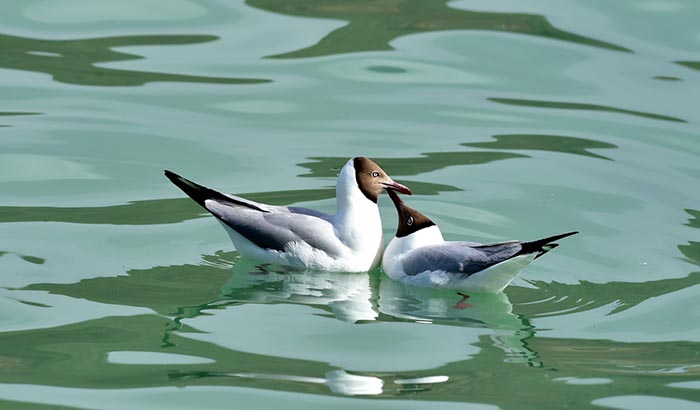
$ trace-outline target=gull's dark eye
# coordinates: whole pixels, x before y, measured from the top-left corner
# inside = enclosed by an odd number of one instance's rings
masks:
[[[413,217],[409,216],[406,223],[407,223],[408,227],[409,226],[413,225],[414,221]]]
[[[379,175],[380,175],[378,171],[372,171],[371,176],[375,178],[379,177]]]

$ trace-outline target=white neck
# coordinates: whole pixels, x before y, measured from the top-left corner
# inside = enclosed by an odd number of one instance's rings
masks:
[[[364,210],[374,210],[378,211],[376,204],[365,196],[360,189],[357,182],[356,172],[353,163],[351,159],[342,169],[339,175],[336,188],[337,208],[337,216],[342,219],[344,215]]]
[[[413,249],[425,246],[440,244],[445,242],[441,232],[437,225],[433,225],[419,230],[403,238],[394,238],[394,240],[398,240],[409,249]]]
[[[333,219],[336,233],[347,246],[354,250],[368,248],[374,251],[382,245],[382,229],[380,215],[377,205],[363,194],[358,185],[352,159],[342,169],[338,178],[336,189],[337,205],[337,212]]]
[[[440,244],[445,242],[440,230],[437,225],[435,225],[422,229],[404,237],[395,237],[391,240],[386,249],[384,255],[384,265],[390,265],[395,262],[395,258],[411,250],[425,246]]]

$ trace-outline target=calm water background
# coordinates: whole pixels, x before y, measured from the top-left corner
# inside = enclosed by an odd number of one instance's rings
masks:
[[[693,0],[544,1],[330,0],[168,1],[4,0],[0,22],[0,407],[11,409],[179,409],[202,408],[540,409],[545,408],[700,409],[700,132],[700,3]],[[270,203],[293,203],[333,212],[335,174],[348,157],[359,154],[375,158],[391,175],[415,189],[409,203],[435,220],[448,238],[487,241],[513,238],[530,239],[575,229],[583,232],[529,268],[501,295],[474,295],[471,309],[455,309],[455,293],[415,289],[392,282],[380,271],[342,275],[279,270],[239,259],[224,231],[161,175],[167,167],[208,185]],[[395,229],[395,213],[387,196],[379,200],[387,240]]]

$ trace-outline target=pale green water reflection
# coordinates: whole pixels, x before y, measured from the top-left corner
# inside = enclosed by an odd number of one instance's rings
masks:
[[[192,36],[172,35],[150,36],[130,36],[67,40],[53,40],[22,37],[0,34],[0,47],[3,51],[0,55],[0,68],[50,73],[55,81],[79,85],[110,86],[136,86],[155,81],[193,82],[223,84],[254,84],[271,81],[264,79],[221,78],[116,69],[100,67],[95,64],[117,61],[140,59],[140,56],[112,50],[117,47],[153,45],[165,46],[193,44],[217,40],[216,36]]]
[[[581,395],[571,396],[567,376],[585,380],[613,380],[615,391],[625,394],[648,388],[663,396],[692,400],[695,392],[657,385],[662,381],[693,381],[699,376],[694,366],[698,343],[624,343],[602,340],[537,338],[537,329],[527,319],[533,301],[597,293],[584,283],[581,289],[541,289],[510,288],[508,292],[521,300],[512,305],[505,295],[474,295],[471,309],[455,309],[456,295],[407,287],[380,276],[346,275],[360,280],[353,285],[344,287],[347,277],[317,276],[301,273],[252,273],[250,277],[240,268],[258,270],[252,265],[236,265],[235,273],[230,272],[233,254],[205,257],[206,264],[155,269],[151,272],[130,272],[128,277],[93,279],[73,285],[39,285],[30,287],[104,303],[124,303],[147,306],[177,319],[151,315],[110,317],[47,329],[7,332],[1,340],[2,350],[14,354],[4,359],[3,383],[38,383],[52,386],[111,389],[150,386],[252,386],[263,389],[321,394],[355,394],[410,395],[417,400],[460,401],[465,390],[471,391],[469,399],[479,402],[496,400],[499,383],[526,383],[533,389],[549,391],[547,397],[523,391],[514,397],[499,397],[499,402],[506,407],[535,408],[553,400],[579,405],[606,392],[609,382],[587,384]],[[438,332],[444,339],[431,342],[432,348],[442,348],[446,363],[427,365],[440,357],[429,356],[425,369],[418,358],[390,362],[380,361],[383,371],[341,371],[327,359],[340,360],[352,350],[355,366],[374,357],[370,352],[360,353],[367,343],[385,342],[373,348],[376,355],[389,350],[395,337],[412,337],[419,349],[424,338]],[[365,303],[380,314],[362,319],[366,342],[336,343],[358,332],[344,324],[332,325],[332,318],[344,319],[335,305],[343,300],[330,298],[317,284],[324,281],[337,282],[325,289],[337,295],[342,291]],[[192,363],[122,364],[107,360],[117,352],[166,353],[204,359]],[[659,295],[659,286],[672,293],[670,287],[651,282],[637,289],[651,298]],[[317,338],[338,340],[323,347],[300,345],[313,333]],[[298,316],[296,329],[292,332],[281,323]],[[563,314],[564,309],[555,303],[550,314]],[[240,347],[235,349],[215,334],[223,335]],[[610,292],[630,293],[613,284]],[[445,375],[436,382],[425,378]],[[247,332],[247,337],[233,336],[241,331]],[[261,303],[270,306],[266,309],[254,308]],[[251,328],[242,324],[250,321],[257,324]],[[625,306],[629,310],[642,300]],[[242,273],[242,280],[229,281]],[[187,292],[183,292],[181,283],[187,283]],[[519,365],[532,371],[517,371]],[[402,380],[418,378],[410,384]]]
[[[21,259],[27,262],[35,264],[43,264],[45,261],[45,259],[34,256],[17,254]],[[0,258],[4,255],[8,254],[11,252],[0,251]]]
[[[677,61],[678,64],[688,68],[696,70],[700,70],[700,61]]]
[[[493,138],[497,141],[489,142],[484,142],[464,143],[463,145],[472,147],[492,149],[519,150],[538,150],[568,153],[609,160],[609,158],[587,150],[592,149],[608,149],[617,148],[616,145],[590,139],[552,135],[513,135],[509,134],[507,135],[494,135]]]
[[[338,19],[348,21],[347,25],[330,33],[316,44],[307,48],[273,56],[277,58],[297,58],[375,50],[392,50],[390,43],[399,36],[445,30],[490,30],[535,35],[619,51],[630,51],[623,47],[561,30],[551,25],[543,16],[520,13],[488,13],[460,10],[449,7],[449,2],[444,0],[362,1],[348,3],[337,0],[307,1],[296,0],[282,3],[266,0],[246,0],[249,5],[274,12],[307,17]]]
[[[0,252],[0,407],[16,409],[357,409],[488,409],[691,408],[700,406],[700,317],[699,154],[698,2],[544,0],[491,2],[428,0],[237,2],[190,0],[148,1],[8,0],[0,16]],[[293,270],[240,259],[219,224],[162,177],[169,168],[202,184],[271,204],[294,204],[334,212],[334,184],[339,169],[352,155],[367,155],[416,193],[407,200],[438,223],[447,239],[484,240],[529,239],[574,229],[582,232],[527,268],[504,294],[462,297],[454,293],[413,288],[390,280],[380,271],[343,275]],[[386,195],[378,199],[386,240],[395,232],[395,210]]]
[[[683,260],[692,264],[700,266],[700,242],[696,241],[689,241],[687,245],[685,244],[678,245],[678,248],[683,255],[684,256]],[[696,228],[700,228],[700,223],[699,219],[700,215],[700,211],[695,210],[691,209],[684,209],[691,217],[685,225],[691,227]]]
[[[188,198],[174,198],[167,199],[136,201],[123,205],[90,208],[78,207],[73,208],[65,207],[0,207],[0,222],[29,222],[33,221],[52,222],[65,222],[91,224],[135,225],[176,223],[195,218],[208,213],[202,209]],[[252,200],[270,204],[283,205],[295,202],[295,199],[316,200],[335,198],[335,188],[328,189],[251,193],[238,194]],[[440,192],[455,191],[460,189],[448,185],[432,184],[410,181],[410,185],[416,194],[429,195],[435,195]]]
[[[392,174],[403,175],[417,175],[456,165],[471,165],[484,164],[496,161],[514,158],[527,158],[527,155],[514,153],[483,151],[475,152],[469,151],[461,152],[434,152],[422,153],[420,157],[406,158],[373,158],[385,168],[391,170]],[[336,176],[338,171],[348,158],[334,157],[323,158],[319,157],[310,157],[317,162],[300,163],[302,167],[308,168],[310,172],[301,176],[317,177]]]
[[[40,115],[40,113],[26,112],[0,112],[0,117],[11,116],[17,116],[36,115]],[[10,127],[13,125],[5,124],[0,124],[0,128],[6,127]]]
[[[685,212],[689,214],[691,217],[687,222],[685,225],[691,227],[696,228],[700,228],[700,211],[691,209],[685,209]]]
[[[490,98],[490,100],[498,103],[530,107],[543,108],[550,108],[572,110],[601,111],[606,112],[625,114],[660,120],[679,122],[688,122],[685,120],[678,118],[651,113],[642,112],[595,104],[590,104],[566,102],[526,100],[503,98]]]

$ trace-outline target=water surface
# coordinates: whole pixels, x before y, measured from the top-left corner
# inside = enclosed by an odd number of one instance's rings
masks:
[[[412,1],[153,1],[11,0],[0,16],[0,191],[0,406],[19,409],[330,408],[540,409],[545,408],[700,409],[700,222],[698,115],[700,32],[696,23],[700,8],[693,1],[544,1],[536,2]],[[576,229],[582,232],[525,270],[502,295],[472,295],[466,309],[455,293],[415,288],[391,281],[378,269],[367,274],[313,273],[263,265],[239,257],[222,228],[161,175],[166,167],[215,188],[271,204],[294,204],[334,212],[334,181],[342,164],[353,155],[368,155],[416,193],[406,201],[438,223],[447,238],[480,241],[536,238]],[[395,230],[394,208],[385,196],[379,202],[387,241]]]

